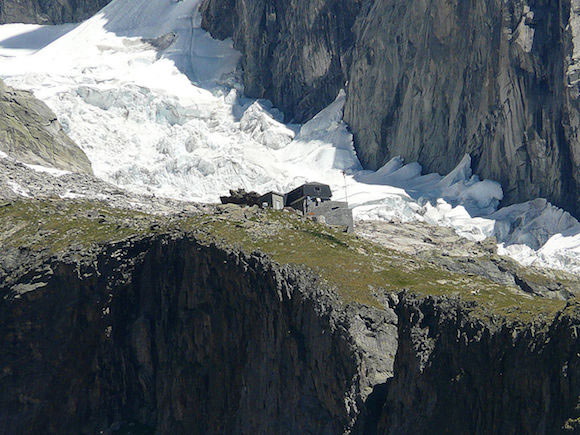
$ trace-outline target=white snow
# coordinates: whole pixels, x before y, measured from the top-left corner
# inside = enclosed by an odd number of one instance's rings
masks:
[[[16,194],[23,197],[30,198],[31,196],[29,191],[25,188],[16,182],[14,181],[8,181],[8,184],[12,191]]]
[[[295,136],[295,132],[281,123],[279,119],[275,119],[271,114],[264,110],[259,102],[254,102],[245,110],[240,120],[240,127],[242,131],[250,135],[250,137],[270,149],[279,149],[283,148],[293,141]]]
[[[48,167],[40,165],[27,164],[25,163],[24,165],[33,170],[39,172],[47,173],[56,177],[59,177],[71,173],[70,171],[62,170],[51,167]]]
[[[83,194],[77,193],[69,191],[66,191],[64,194],[60,195],[60,198],[63,199],[76,199],[83,198],[86,196]]]
[[[30,164],[21,162],[17,159],[10,156],[7,153],[0,151],[0,159],[8,159],[14,162],[20,163],[29,168],[37,172],[47,173],[53,176],[58,177],[71,173],[70,171],[62,170],[51,167],[43,166],[42,165]]]
[[[545,199],[536,199],[536,200],[503,208],[489,216],[495,223],[494,233],[501,242],[499,252],[512,257],[523,264],[551,267],[557,266],[562,269],[580,273],[580,223],[568,213],[550,205]]]
[[[421,175],[421,165],[395,157],[376,172],[363,170],[354,151],[352,137],[341,117],[346,95],[342,91],[333,103],[304,125],[284,125],[281,114],[268,101],[245,98],[236,71],[240,56],[229,41],[216,41],[200,28],[199,0],[115,0],[93,18],[75,27],[0,27],[0,55],[6,57],[0,65],[0,76],[13,86],[31,90],[54,110],[68,133],[88,155],[97,176],[131,191],[188,200],[215,202],[232,187],[260,191],[286,191],[306,181],[318,181],[330,184],[337,200],[348,198],[357,219],[415,220],[452,227],[473,241],[496,235],[502,251],[521,262],[580,272],[580,233],[577,220],[540,200],[496,211],[502,196],[500,184],[472,175],[470,157],[466,156],[447,177],[436,174]]]

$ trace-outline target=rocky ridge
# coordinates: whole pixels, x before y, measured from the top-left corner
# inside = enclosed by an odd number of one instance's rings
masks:
[[[438,426],[458,433],[580,431],[580,401],[577,277],[553,272],[524,269],[496,255],[493,241],[465,243],[449,230],[414,224],[363,223],[356,238],[289,213],[268,212],[255,207],[199,205],[129,194],[87,174],[46,172],[0,155],[0,311],[0,412],[0,433],[38,432],[107,433],[195,432],[428,433]],[[378,245],[361,238],[372,233]]]
[[[488,245],[452,249],[450,238],[445,261],[437,262],[429,253],[429,240],[406,244],[408,252],[393,250],[306,220],[294,214],[233,205],[184,207],[174,202],[158,215],[114,207],[93,199],[64,200],[48,194],[38,199],[5,198],[0,207],[2,253],[0,260],[0,326],[6,333],[1,337],[0,420],[3,433],[46,429],[60,432],[131,431],[192,432],[269,432],[292,431],[316,433],[404,432],[411,428],[424,434],[437,423],[454,420],[475,431],[544,427],[546,432],[576,427],[575,403],[580,395],[576,303],[526,292],[514,284],[500,283],[461,265],[460,255],[476,249],[490,254]],[[450,234],[433,235],[432,229],[423,227],[424,234],[445,238]],[[382,230],[385,242],[390,239],[389,228]],[[480,392],[465,398],[475,387]],[[544,383],[523,381],[542,378]],[[16,165],[15,171],[30,169]]]
[[[496,241],[493,237],[480,242],[468,241],[449,228],[430,225],[418,222],[410,223],[371,221],[359,221],[355,228],[357,236],[405,256],[412,256],[449,272],[482,277],[496,284],[508,286],[520,292],[537,295],[551,299],[568,300],[580,290],[580,283],[575,275],[545,268],[524,267],[507,257],[497,255]],[[31,167],[12,158],[0,158],[0,199],[13,201],[25,198],[56,200],[100,201],[115,208],[134,212],[165,216],[181,215],[185,213],[216,213],[216,205],[178,201],[161,197],[131,193],[88,174],[65,172],[53,174],[49,168]],[[268,233],[257,233],[254,238],[271,237]],[[230,213],[240,208],[233,206],[225,209]]]
[[[269,98],[292,119],[307,120],[334,99],[341,88],[346,87],[347,95],[344,118],[353,131],[358,157],[366,168],[375,169],[399,154],[408,161],[419,161],[427,172],[449,173],[467,152],[471,155],[475,174],[501,182],[507,204],[543,197],[578,216],[580,212],[580,146],[578,140],[579,111],[577,99],[578,10],[570,0],[548,4],[534,1],[499,1],[445,2],[434,0],[415,5],[402,0],[318,0],[309,2],[248,0],[205,0],[202,7],[204,28],[217,38],[232,37],[236,47],[243,53],[244,85],[248,96]]]

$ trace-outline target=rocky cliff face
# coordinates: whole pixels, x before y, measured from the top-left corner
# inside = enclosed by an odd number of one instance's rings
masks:
[[[216,208],[231,215],[159,217],[111,209],[99,203],[50,200],[5,202],[0,208],[0,218],[9,225],[0,232],[3,252],[0,258],[0,368],[0,433],[56,432],[61,433],[341,433],[432,433],[435,427],[461,433],[524,432],[554,433],[563,429],[578,430],[580,386],[579,308],[576,303],[556,304],[557,313],[546,309],[551,300],[520,295],[501,316],[497,314],[502,297],[475,301],[444,294],[416,296],[392,287],[410,281],[420,260],[404,260],[411,272],[377,270],[386,289],[373,286],[375,298],[358,303],[352,288],[346,292],[307,268],[280,264],[269,255],[241,251],[240,246],[260,233],[273,239],[297,218],[259,213],[256,209]],[[354,239],[303,223],[284,240],[286,247],[299,242],[301,235],[316,241],[321,260],[326,245],[362,252],[365,248]],[[465,276],[453,289],[465,287],[470,295],[485,291],[486,282]],[[437,281],[419,283],[437,294]],[[375,258],[389,254],[371,247]],[[428,281],[438,274],[432,262]],[[277,244],[271,255],[278,255],[283,248]],[[535,305],[531,314],[525,306],[533,300]],[[494,308],[481,310],[489,300]],[[357,256],[356,268],[365,267]],[[172,218],[179,225],[170,229]]]
[[[58,121],[55,114],[42,102],[34,97],[31,92],[16,90],[7,86],[0,80],[0,151],[24,163],[41,165],[76,172],[92,173],[91,164],[84,152],[69,138]]]
[[[203,18],[202,26],[210,31],[213,36],[219,38],[234,37],[236,47],[243,52],[243,61],[245,93],[249,95],[269,98],[291,118],[301,122],[311,118],[337,96],[339,90],[344,88],[349,63],[348,56],[354,41],[352,28],[360,6],[360,0],[315,0],[311,1],[289,0],[210,0],[202,3],[201,10]]]
[[[339,301],[308,273],[277,267],[261,256],[243,256],[186,240],[157,239],[110,247],[97,258],[93,266],[79,268],[65,262],[48,262],[32,283],[29,276],[3,290],[0,306],[3,348],[0,408],[1,433],[21,433],[33,431],[85,433],[141,427],[165,433],[340,433],[352,424],[363,405],[365,389],[391,374],[396,338],[395,317],[391,311],[361,307],[341,310]]]
[[[383,399],[375,419],[366,420],[366,433],[432,433],[435,428],[443,428],[446,433],[545,433],[578,432],[580,428],[579,396],[580,392],[580,368],[579,343],[576,327],[580,319],[577,303],[572,304],[544,328],[533,324],[520,328],[478,321],[467,315],[466,306],[449,300],[421,300],[411,297],[403,297],[395,308],[398,318],[398,348],[393,376],[386,384],[375,387]]]
[[[110,0],[4,0],[0,0],[0,24],[13,23],[61,24],[71,22],[79,22],[87,19],[110,2]]]
[[[321,0],[314,2],[282,2],[259,0],[204,0],[204,27],[218,37],[232,36],[236,46],[242,51],[246,90],[250,95],[269,98],[292,118],[302,121],[335,98],[339,88],[347,87],[347,99],[344,117],[354,133],[357,152],[364,166],[375,169],[394,156],[400,155],[409,161],[419,161],[427,171],[449,172],[467,152],[472,155],[475,173],[501,181],[507,203],[544,197],[576,214],[580,214],[580,158],[577,62],[580,30],[577,6],[569,0],[559,2],[480,0],[446,2],[435,0],[413,3],[400,0]],[[235,15],[224,19],[225,11],[235,11]]]

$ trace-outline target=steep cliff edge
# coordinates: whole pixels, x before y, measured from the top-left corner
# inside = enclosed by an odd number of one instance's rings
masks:
[[[167,219],[108,209],[99,205],[55,203],[12,203],[1,211],[5,222],[21,224],[40,213],[57,211],[31,243],[34,248],[22,249],[10,242],[0,262],[0,321],[2,346],[0,387],[0,433],[18,433],[34,431],[89,433],[137,428],[169,433],[268,433],[292,432],[339,433],[352,425],[374,383],[386,381],[391,373],[396,342],[395,315],[389,310],[359,305],[344,306],[336,293],[316,275],[303,268],[277,265],[263,254],[245,254],[223,243],[215,243],[202,228],[218,222],[207,217],[189,216],[190,234],[172,228]],[[29,233],[18,224],[8,239],[15,241]],[[99,247],[90,242],[116,238],[131,238]],[[52,240],[50,244],[34,247],[43,236]],[[68,226],[69,211],[74,215],[72,228]]]
[[[534,426],[549,432],[576,425],[575,407],[580,395],[579,370],[578,307],[573,303],[531,295],[471,274],[448,273],[435,263],[410,258],[284,213],[264,213],[256,208],[218,207],[203,213],[153,216],[85,201],[9,201],[0,206],[0,217],[7,225],[0,233],[3,253],[0,257],[0,368],[0,426],[2,433],[53,431],[61,433],[127,432],[200,433],[255,433],[286,432],[329,433],[386,431],[428,433],[434,424],[451,424],[447,418],[456,418],[462,432],[488,432],[497,428],[521,430]]]
[[[547,323],[536,323],[514,328],[500,323],[479,322],[468,315],[465,305],[452,301],[406,297],[394,309],[398,317],[398,348],[393,377],[385,384],[375,388],[382,393],[375,418],[366,420],[365,433],[432,433],[434,428],[442,428],[447,433],[577,433],[580,429],[580,414],[578,406],[580,398],[580,359],[577,329],[580,313],[578,304],[574,302]]]
[[[0,24],[12,23],[45,24],[58,24],[83,21],[91,16],[108,4],[111,0],[4,0],[0,0]]]
[[[359,158],[365,167],[375,169],[399,154],[409,161],[419,161],[427,171],[446,173],[453,169],[466,152],[472,155],[474,173],[502,182],[506,204],[542,197],[580,216],[580,155],[577,69],[579,20],[577,11],[570,1],[554,2],[482,0],[444,2],[433,0],[417,4],[399,0],[318,0],[314,2],[285,2],[258,0],[205,0],[202,9],[204,27],[217,37],[233,37],[235,46],[243,52],[244,81],[249,95],[269,98],[292,118],[302,121],[333,100],[341,87],[347,87],[347,97],[344,118],[352,129]],[[304,109],[308,102],[313,110]]]
[[[84,152],[69,138],[58,121],[55,114],[41,101],[36,98],[28,91],[17,90],[6,85],[0,79],[0,151],[15,159],[25,163],[53,167],[58,169],[91,174],[92,170],[90,162]]]

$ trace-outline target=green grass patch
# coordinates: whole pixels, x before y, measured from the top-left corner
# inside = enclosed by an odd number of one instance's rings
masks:
[[[522,293],[518,288],[499,285],[482,277],[453,273],[399,252],[387,249],[375,244],[310,221],[305,221],[287,213],[267,211],[260,220],[256,218],[249,220],[252,224],[212,218],[201,222],[188,222],[191,226],[204,228],[210,238],[217,238],[237,245],[246,251],[261,251],[279,263],[305,265],[318,273],[328,282],[336,287],[344,302],[357,302],[373,306],[379,305],[373,290],[381,288],[395,292],[405,289],[412,293],[425,296],[458,296],[465,300],[478,302],[474,314],[484,316],[488,312],[503,315],[512,320],[528,322],[540,315],[552,316],[566,304],[562,301],[547,299]]]
[[[484,316],[489,313],[498,314],[515,321],[528,322],[540,315],[551,316],[565,306],[564,302],[524,294],[519,289],[496,284],[482,277],[450,272],[437,266],[435,262],[428,262],[381,246],[285,212],[246,210],[239,208],[226,208],[221,213],[169,218],[149,215],[129,210],[115,209],[96,202],[80,201],[36,201],[30,200],[9,203],[0,207],[0,220],[4,229],[0,232],[0,243],[4,246],[22,247],[59,253],[78,246],[85,247],[119,241],[130,237],[162,234],[174,230],[185,231],[205,243],[213,242],[237,247],[247,252],[261,251],[280,264],[303,265],[313,270],[335,288],[345,303],[356,302],[377,307],[381,306],[375,296],[375,290],[380,288],[395,292],[405,290],[423,296],[457,296],[467,301],[475,301],[474,314]]]
[[[53,253],[59,253],[75,246],[86,247],[94,244],[115,242],[136,235],[140,235],[149,230],[151,223],[151,217],[142,213],[114,208],[95,202],[47,200],[43,201],[30,200],[14,202],[0,206],[0,219],[3,229],[0,233],[0,245],[39,250],[47,250]]]

